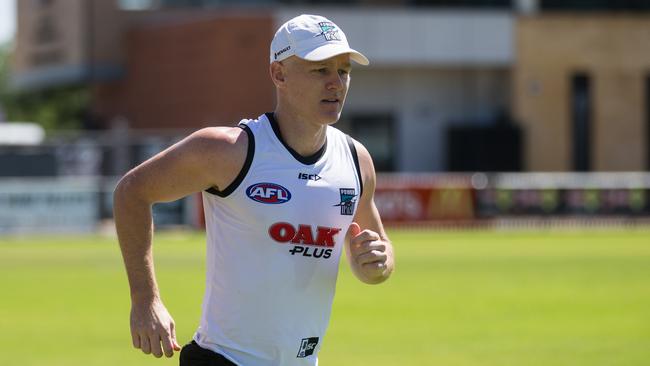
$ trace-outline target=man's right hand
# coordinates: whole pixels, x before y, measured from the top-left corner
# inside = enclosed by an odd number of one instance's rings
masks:
[[[141,304],[135,303],[132,304],[130,321],[133,346],[141,350],[146,354],[152,354],[159,359],[163,354],[168,357],[172,357],[175,350],[180,352],[181,348],[177,343],[174,325],[174,321],[165,307],[160,300],[153,300]]]

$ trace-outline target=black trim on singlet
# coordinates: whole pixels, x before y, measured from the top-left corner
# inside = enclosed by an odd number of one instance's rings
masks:
[[[313,154],[309,156],[304,156],[300,154],[290,147],[285,141],[282,137],[279,126],[275,118],[273,113],[265,113],[270,123],[275,134],[278,139],[292,156],[301,163],[307,165],[312,165],[316,163],[325,153],[327,148],[327,137],[324,144],[318,151]]]
[[[346,139],[350,150],[352,155],[358,178],[360,188],[360,192],[359,196],[360,198],[363,192],[363,182],[357,150],[353,139],[348,135],[346,135]]]
[[[244,124],[240,124],[239,127],[245,131],[248,137],[248,143],[246,159],[239,173],[232,183],[223,190],[219,190],[214,187],[204,190],[207,192],[218,196],[224,198],[231,194],[241,183],[243,181],[249,170],[253,160],[255,149],[255,143],[254,136],[252,132],[249,127]]]

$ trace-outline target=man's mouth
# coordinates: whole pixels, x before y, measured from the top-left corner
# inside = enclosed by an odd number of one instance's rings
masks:
[[[337,98],[329,98],[327,99],[323,99],[322,102],[327,103],[339,103],[339,99]]]

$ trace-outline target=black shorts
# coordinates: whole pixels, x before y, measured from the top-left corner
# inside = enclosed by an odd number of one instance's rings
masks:
[[[195,341],[191,341],[182,348],[179,359],[180,366],[236,366],[236,365],[221,355],[210,350],[200,347]]]

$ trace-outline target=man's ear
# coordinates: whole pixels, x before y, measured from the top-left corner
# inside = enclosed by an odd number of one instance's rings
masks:
[[[285,84],[286,74],[286,69],[285,65],[280,62],[276,61],[271,63],[269,69],[271,78],[276,87],[281,88]]]

